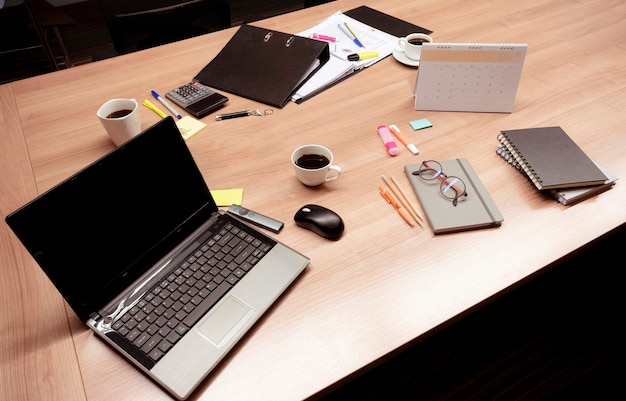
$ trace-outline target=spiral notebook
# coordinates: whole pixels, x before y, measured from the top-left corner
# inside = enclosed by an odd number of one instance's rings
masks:
[[[497,139],[503,143],[528,176],[539,190],[588,186],[604,184],[607,180],[606,176],[586,154],[569,136],[560,126],[544,127],[501,131]]]
[[[600,185],[566,188],[553,189],[545,191],[547,193],[560,203],[566,206],[572,205],[611,189],[619,178],[613,174],[596,163],[595,163],[598,167],[608,178],[604,184]],[[496,149],[496,153],[518,171],[532,183],[531,179],[526,174],[520,165],[508,150],[505,145],[500,143]]]

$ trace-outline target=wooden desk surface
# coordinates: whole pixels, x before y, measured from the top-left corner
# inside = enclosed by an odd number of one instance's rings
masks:
[[[380,0],[371,6],[433,30],[435,42],[525,42],[529,46],[513,114],[431,112],[415,111],[412,106],[416,70],[388,58],[301,105],[290,104],[266,118],[251,117],[215,122],[212,115],[203,119],[210,127],[187,142],[211,189],[244,187],[244,206],[285,221],[285,229],[276,237],[313,259],[308,269],[194,395],[198,399],[302,399],[314,394],[405,345],[423,338],[432,330],[626,222],[626,186],[620,181],[612,190],[569,208],[534,191],[521,175],[495,155],[499,130],[560,124],[593,159],[622,179],[626,178],[626,134],[626,45],[626,2],[605,0],[570,1],[538,0],[530,2],[485,0],[467,3],[461,0],[406,2]],[[3,219],[9,212],[114,148],[94,114],[103,101],[115,97],[149,98],[151,88],[163,92],[191,79],[222,47],[237,28],[186,41],[0,86],[0,167],[0,213]],[[7,399],[32,400],[156,400],[170,397],[82,326],[3,221],[0,227],[0,274],[2,367],[0,391]],[[381,174],[396,176],[404,190],[410,191],[402,166],[428,159],[446,159],[460,157],[469,159],[506,219],[500,228],[434,237],[430,229],[409,228],[378,194]],[[330,147],[344,172],[337,181],[315,189],[302,186],[293,176],[288,156],[296,146],[317,142]],[[295,226],[292,215],[305,202],[330,206],[344,218],[347,229],[342,239],[333,243]],[[365,2],[354,0],[342,0],[263,21],[256,25],[288,32],[302,31],[338,10],[347,10]],[[404,148],[396,158],[388,156],[376,132],[377,124],[398,124],[414,141],[422,153],[414,157]],[[266,107],[232,95],[224,112]],[[434,127],[413,133],[407,122],[426,117]],[[142,107],[142,127],[147,128],[158,120],[157,115]]]

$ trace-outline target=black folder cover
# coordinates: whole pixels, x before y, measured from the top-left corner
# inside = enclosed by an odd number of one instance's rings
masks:
[[[298,88],[329,59],[328,43],[320,41],[244,24],[238,30],[217,56],[196,75],[195,79],[205,85],[279,108],[283,107],[290,99],[293,92]]]
[[[433,32],[427,29],[400,19],[390,15],[366,6],[361,6],[354,9],[344,12],[344,14],[374,28],[394,36],[403,37],[413,33],[419,33],[430,34]]]

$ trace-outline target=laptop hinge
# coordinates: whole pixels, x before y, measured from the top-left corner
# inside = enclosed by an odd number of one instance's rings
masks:
[[[102,317],[98,312],[94,312],[89,315],[89,319],[96,322],[102,318]]]

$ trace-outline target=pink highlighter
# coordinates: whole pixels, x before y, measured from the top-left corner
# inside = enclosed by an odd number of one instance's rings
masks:
[[[336,42],[336,38],[334,37],[321,34],[314,33],[310,35],[310,38],[324,41],[331,42]]]
[[[397,155],[399,153],[399,149],[392,136],[388,128],[384,125],[380,125],[378,128],[378,132],[389,154],[393,156]]]

